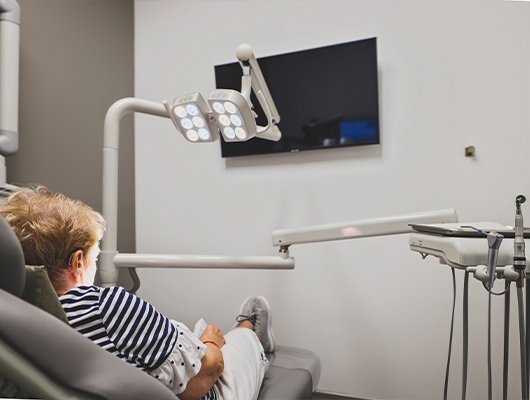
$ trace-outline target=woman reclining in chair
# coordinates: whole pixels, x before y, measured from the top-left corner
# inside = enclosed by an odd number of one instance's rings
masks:
[[[204,398],[209,399],[241,400],[256,399],[268,364],[264,352],[274,351],[274,342],[270,325],[270,309],[264,297],[252,297],[245,300],[237,317],[237,325],[225,337],[215,325],[208,325],[200,338],[196,338],[184,324],[170,319],[160,313],[150,304],[120,287],[101,288],[93,285],[96,272],[96,263],[99,252],[99,243],[105,230],[105,222],[102,216],[84,203],[53,192],[43,186],[35,189],[22,189],[9,197],[0,210],[19,238],[28,265],[44,265],[65,312],[70,325],[83,335],[123,360],[144,370],[159,380],[183,400]]]

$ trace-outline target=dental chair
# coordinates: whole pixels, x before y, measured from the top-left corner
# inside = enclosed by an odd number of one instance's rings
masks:
[[[107,352],[78,333],[66,323],[66,317],[43,268],[25,266],[22,249],[14,233],[4,219],[0,218],[0,389],[8,382],[22,392],[25,398],[58,399],[105,399],[118,400],[175,399],[175,395],[151,376]],[[300,349],[277,346],[276,352],[269,354],[270,367],[265,375],[258,400],[287,400],[310,399],[320,378],[320,362],[313,352]]]

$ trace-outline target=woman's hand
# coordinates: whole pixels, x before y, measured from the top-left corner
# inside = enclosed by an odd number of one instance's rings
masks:
[[[200,336],[200,340],[204,343],[210,342],[216,344],[219,349],[223,347],[225,343],[224,336],[221,331],[217,326],[209,324],[205,329],[202,335]]]
[[[201,361],[201,368],[197,375],[190,379],[185,391],[177,396],[182,400],[196,400],[200,399],[207,394],[217,380],[221,375],[224,369],[224,360],[223,355],[220,349],[225,343],[224,337],[219,328],[213,325],[208,325],[199,339],[206,344],[206,351],[204,356]]]

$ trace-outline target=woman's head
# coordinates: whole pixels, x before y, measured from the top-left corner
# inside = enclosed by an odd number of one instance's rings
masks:
[[[21,243],[27,265],[45,265],[53,285],[57,289],[73,265],[78,262],[80,253],[85,259],[95,254],[95,250],[105,230],[105,223],[103,217],[87,205],[80,201],[71,199],[59,193],[55,193],[43,186],[30,189],[22,189],[11,195],[0,207],[0,213],[12,227]]]

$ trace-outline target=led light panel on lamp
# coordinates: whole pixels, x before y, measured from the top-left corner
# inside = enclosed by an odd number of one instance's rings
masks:
[[[211,92],[209,97],[208,102],[218,122],[219,128],[226,142],[236,142],[248,140],[255,136],[257,128],[255,119],[249,105],[245,99],[239,92],[228,89],[218,89]]]
[[[218,126],[209,120],[211,113],[205,101],[199,92],[195,92],[176,98],[171,106],[165,105],[170,117],[179,131],[189,142],[211,142],[217,139]]]

